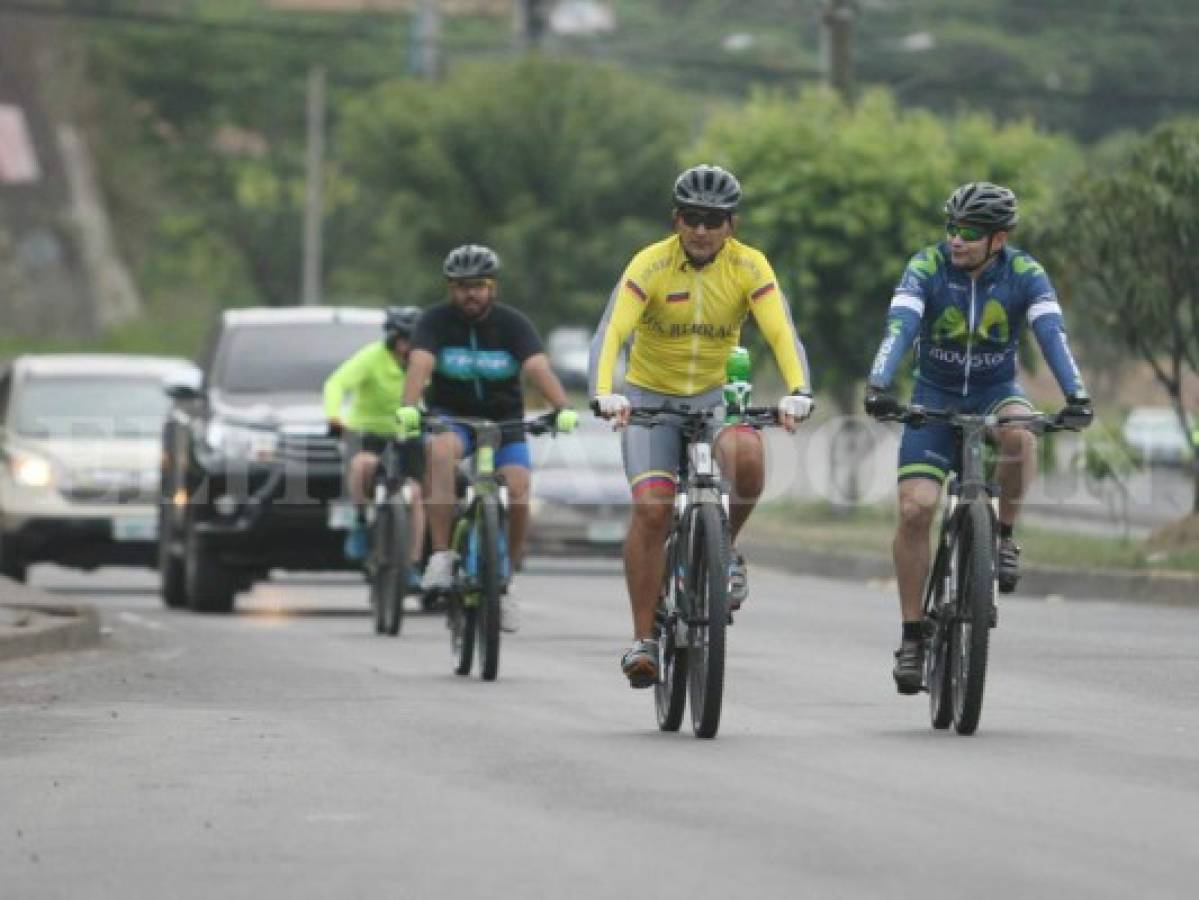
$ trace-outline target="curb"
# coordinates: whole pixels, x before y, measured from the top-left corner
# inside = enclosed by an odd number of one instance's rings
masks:
[[[88,604],[63,603],[42,592],[0,577],[0,662],[32,655],[78,649],[99,643],[100,633],[100,618],[95,608]]]
[[[1052,595],[1074,599],[1098,599],[1180,606],[1199,606],[1199,576],[1183,573],[1107,570],[1095,571],[1062,569],[1028,565],[1022,567],[1020,583],[1015,595],[1041,598]],[[752,561],[800,574],[854,581],[894,578],[893,562],[883,557],[814,551],[746,536],[740,544]]]

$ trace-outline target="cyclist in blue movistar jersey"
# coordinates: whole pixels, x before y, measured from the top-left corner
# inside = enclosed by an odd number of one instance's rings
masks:
[[[1090,422],[1091,402],[1067,343],[1061,307],[1044,268],[1028,254],[1007,244],[1018,217],[1017,200],[1011,189],[985,182],[971,182],[956,189],[945,204],[947,239],[912,256],[891,300],[885,334],[870,373],[864,407],[873,416],[887,416],[900,407],[890,388],[903,357],[914,343],[917,364],[913,403],[968,413],[1014,414],[1033,408],[1015,378],[1017,348],[1025,323],[1031,328],[1068,404],[1067,411],[1076,422]],[[945,478],[954,464],[954,432],[947,423],[929,423],[919,428],[905,427],[899,451],[899,522],[893,546],[903,621],[901,642],[893,674],[900,694],[918,693],[922,682],[923,644],[921,631],[922,591],[930,563],[929,532]],[[1001,592],[1013,591],[1019,578],[1019,551],[1012,533],[1024,493],[1035,474],[1035,437],[1029,430],[1015,426],[998,429],[999,459],[995,473],[1000,486],[998,583]]]

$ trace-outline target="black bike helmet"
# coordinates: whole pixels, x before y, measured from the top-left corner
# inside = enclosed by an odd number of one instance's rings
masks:
[[[718,166],[702,164],[688,169],[679,175],[674,186],[674,199],[676,206],[703,208],[731,212],[736,210],[741,198],[741,188],[736,178],[728,171]]]
[[[394,306],[386,308],[383,329],[387,342],[392,342],[398,337],[410,338],[413,333],[422,314],[422,310],[414,306]]]
[[[482,277],[496,277],[500,269],[500,261],[498,255],[488,247],[474,244],[467,244],[455,248],[446,256],[443,266],[443,273],[449,279],[477,278]]]
[[[1011,230],[1018,222],[1017,198],[1010,189],[988,182],[971,182],[958,187],[945,203],[944,211],[950,222],[975,224],[993,230]]]

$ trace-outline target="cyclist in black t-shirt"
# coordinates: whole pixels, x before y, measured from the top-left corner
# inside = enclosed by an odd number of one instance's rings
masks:
[[[547,358],[536,330],[525,314],[495,301],[500,263],[495,251],[479,245],[463,245],[450,252],[442,267],[449,284],[449,303],[425,311],[413,336],[400,416],[401,425],[411,432],[419,427],[420,413],[416,406],[427,383],[431,386],[426,399],[431,413],[496,420],[519,420],[525,415],[520,376],[526,375],[558,413],[556,429],[570,432],[577,422],[577,412],[567,408],[566,395]],[[460,460],[474,451],[470,430],[460,427],[430,437],[427,447],[426,490],[429,527],[433,551],[421,583],[424,590],[446,590],[452,585],[453,552],[449,546],[455,496],[455,469]],[[494,461],[509,490],[509,555],[514,565],[521,560],[527,523],[530,459],[523,429],[508,429]],[[505,630],[516,631],[517,606],[510,592],[504,598],[502,622]]]

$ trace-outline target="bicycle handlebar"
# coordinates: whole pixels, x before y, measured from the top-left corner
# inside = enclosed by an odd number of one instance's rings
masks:
[[[955,426],[973,422],[980,422],[989,426],[1020,424],[1037,433],[1047,433],[1065,431],[1079,431],[1083,427],[1070,421],[1064,410],[1052,415],[1041,412],[1011,414],[1000,416],[993,414],[966,414],[954,411],[927,407],[917,404],[901,406],[896,414],[879,417],[879,421],[893,421],[918,427],[930,420],[943,421]]]
[[[453,416],[440,413],[430,413],[422,417],[422,431],[433,433],[443,432],[448,429],[451,423],[460,425],[476,432],[483,427],[495,427],[502,430],[520,426],[523,431],[532,436],[538,436],[549,434],[556,436],[558,432],[556,425],[557,411],[551,411],[540,416],[528,419],[491,420],[486,418]]]
[[[646,427],[654,427],[659,425],[674,424],[680,419],[690,424],[699,425],[717,418],[716,409],[694,410],[680,410],[673,407],[662,406],[658,407],[635,407],[630,409],[630,422]],[[779,426],[777,409],[773,407],[747,407],[737,415],[737,424],[743,424],[757,429]],[[659,417],[674,417],[676,422],[671,422]]]

